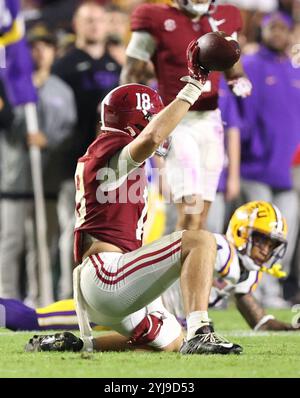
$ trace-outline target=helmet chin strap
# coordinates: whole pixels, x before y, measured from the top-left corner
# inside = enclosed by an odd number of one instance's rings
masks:
[[[100,129],[102,131],[107,131],[116,132],[120,132],[124,133],[124,131],[122,130],[110,127],[106,127],[105,125],[102,125]]]
[[[238,256],[240,259],[244,267],[249,271],[257,271],[261,270],[261,267],[257,265],[256,264],[247,254],[242,254],[239,252],[238,251]]]
[[[125,131],[118,129],[115,128],[102,126],[101,129],[102,131],[119,132],[123,133],[128,135],[128,132],[130,136],[135,137],[137,135],[134,130],[130,127],[129,126],[124,129],[124,130],[128,130],[129,131]]]
[[[132,127],[128,126],[124,129],[127,130],[128,130],[128,131],[132,137],[135,137],[137,134]]]
[[[252,245],[252,234],[250,234],[247,244],[245,254],[240,254],[242,253],[238,252],[238,255],[241,260],[244,267],[249,271],[258,271],[262,268],[261,267],[257,265],[251,257]]]

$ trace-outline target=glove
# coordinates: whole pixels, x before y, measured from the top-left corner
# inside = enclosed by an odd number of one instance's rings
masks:
[[[199,60],[199,56],[200,50],[197,39],[194,39],[188,46],[186,55],[187,55],[188,66],[189,76],[193,79],[200,81],[203,85],[206,81],[210,72],[207,69],[200,65]]]
[[[198,99],[202,92],[204,84],[206,83],[210,71],[209,71],[199,64],[199,55],[200,49],[196,38],[188,45],[186,56],[187,54],[188,71],[189,75],[181,78],[180,80],[184,82],[189,83],[178,93],[177,98],[181,99],[193,105]]]
[[[247,97],[251,95],[252,89],[252,84],[248,78],[244,77],[241,77],[228,81],[228,85],[233,93],[238,97],[246,98]]]
[[[58,351],[62,352],[66,351],[79,352],[83,347],[83,341],[70,332],[64,332],[62,333],[57,333],[53,335],[34,335],[25,346],[25,352],[51,351]]]

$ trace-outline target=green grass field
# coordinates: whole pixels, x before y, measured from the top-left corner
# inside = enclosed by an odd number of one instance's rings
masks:
[[[90,355],[71,353],[24,353],[24,346],[27,341],[34,333],[15,333],[5,329],[0,329],[0,377],[5,378],[83,378],[90,377],[97,378],[101,377],[118,378],[136,377],[171,378],[186,378],[190,377],[199,378],[264,378],[268,377],[275,378],[300,378],[300,332],[287,332],[269,333],[265,332],[255,333],[251,331],[235,309],[231,309],[223,311],[210,311],[210,315],[214,319],[216,330],[232,340],[242,345],[245,352],[239,356],[185,356],[175,353],[146,353],[142,352],[106,353],[95,353]],[[280,319],[290,322],[294,314],[289,310],[271,311]]]

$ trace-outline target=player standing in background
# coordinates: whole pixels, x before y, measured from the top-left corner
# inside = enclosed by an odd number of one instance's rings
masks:
[[[64,333],[54,336],[39,336],[31,339],[26,350],[101,350],[101,341],[92,338],[88,321],[109,327],[121,334],[120,345],[127,349],[130,341],[133,347],[143,346],[153,350],[170,351],[179,351],[184,354],[218,353],[223,354],[240,353],[242,348],[219,337],[209,324],[207,309],[216,253],[216,241],[211,233],[203,231],[178,231],[142,247],[143,227],[147,213],[147,189],[144,162],[157,150],[201,94],[207,76],[199,62],[197,42],[193,41],[188,50],[188,76],[182,77],[187,83],[178,93],[175,100],[164,109],[159,95],[151,88],[138,84],[123,85],[111,91],[101,103],[102,132],[78,162],[75,176],[76,194],[75,258],[80,265],[74,271],[74,295],[82,338]],[[187,341],[183,340],[181,328],[174,316],[165,310],[158,296],[180,277],[187,322]]]
[[[131,21],[132,37],[127,49],[127,61],[121,75],[121,83],[139,82],[143,81],[143,75],[146,66],[149,61],[153,62],[158,82],[158,90],[165,105],[169,104],[183,85],[179,78],[186,73],[186,67],[184,54],[190,41],[209,32],[219,30],[235,38],[242,27],[242,22],[239,10],[233,6],[216,6],[214,1],[177,0],[171,5],[143,4],[137,7],[133,13]],[[204,87],[202,95],[175,129],[172,135],[172,144],[166,162],[166,175],[176,204],[178,216],[177,230],[186,229],[194,230],[204,228],[209,208],[215,197],[219,178],[223,165],[224,154],[223,131],[223,126],[218,105],[218,93],[220,72],[213,72],[209,77]],[[225,75],[232,90],[236,95],[244,97],[251,93],[251,84],[244,74],[241,64],[237,63],[234,67],[226,71]]]

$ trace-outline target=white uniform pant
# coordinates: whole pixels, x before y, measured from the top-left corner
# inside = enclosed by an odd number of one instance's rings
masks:
[[[174,201],[177,201],[184,197],[192,195],[197,195],[201,196],[203,200],[213,202],[215,197],[220,175],[224,162],[224,131],[220,111],[218,110],[204,112],[190,111],[174,130],[172,134],[172,140],[170,150],[166,159],[166,174],[169,185],[171,189]]]
[[[160,295],[180,276],[181,268],[181,245],[182,231],[178,231],[141,248],[125,254],[110,252],[93,255],[84,260],[81,272],[80,287],[90,322],[109,327],[123,335],[130,337],[135,328],[147,314],[160,311],[163,315],[163,324],[159,334],[151,344],[157,348],[161,348],[168,345],[180,335],[181,328],[175,317],[166,310],[161,302]]]

